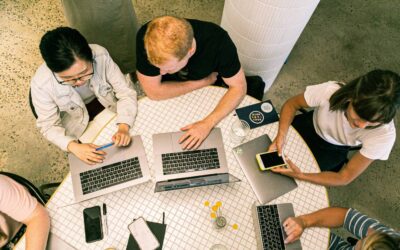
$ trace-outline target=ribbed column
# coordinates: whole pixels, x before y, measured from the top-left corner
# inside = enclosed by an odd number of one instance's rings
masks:
[[[239,56],[246,75],[258,75],[262,77],[266,84],[265,91],[269,89],[279,72],[285,61],[318,4],[320,0],[225,0],[221,25],[229,34],[237,47]]]

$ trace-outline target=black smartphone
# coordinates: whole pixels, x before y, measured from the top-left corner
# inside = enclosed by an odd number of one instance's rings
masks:
[[[92,207],[86,208],[83,211],[84,222],[85,236],[86,242],[88,243],[96,241],[103,239],[102,220],[101,211],[100,206],[96,206]]]
[[[272,151],[274,152],[268,152],[257,154],[256,157],[258,163],[261,171],[269,170],[273,168],[282,166],[286,165],[285,161],[284,161],[283,157],[279,156],[277,151]]]

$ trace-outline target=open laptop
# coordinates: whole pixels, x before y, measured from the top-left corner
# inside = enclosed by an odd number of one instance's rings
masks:
[[[95,165],[89,165],[83,162],[74,155],[69,153],[69,160],[74,196],[77,202],[85,200],[109,193],[138,184],[148,181],[150,177],[148,165],[142,140],[140,136],[134,136],[129,146],[125,147],[112,146],[104,150],[107,154],[103,163],[99,163]]]
[[[258,249],[273,250],[295,250],[302,249],[301,244],[299,239],[289,244],[285,244],[284,241],[287,236],[282,226],[284,221],[289,217],[293,217],[295,216],[292,203],[285,203],[283,204],[264,205],[256,206],[255,203],[252,207],[252,214],[256,236],[257,244]]]
[[[194,150],[183,150],[181,145],[177,142],[184,132],[174,132],[157,134],[153,134],[154,164],[156,184],[155,191],[156,192],[210,185],[234,182],[240,181],[239,179],[228,173],[227,162],[220,128],[214,128],[198,149]]]
[[[252,188],[261,204],[264,204],[296,188],[297,184],[293,178],[278,174],[271,171],[260,171],[256,158],[256,154],[261,153],[266,151],[271,142],[270,138],[266,135],[263,135],[252,140],[233,148],[233,152]]]

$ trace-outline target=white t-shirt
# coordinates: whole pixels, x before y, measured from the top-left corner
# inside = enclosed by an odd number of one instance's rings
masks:
[[[90,80],[83,85],[75,88],[74,88],[78,93],[82,99],[85,104],[87,104],[94,100],[94,98],[96,98],[95,94],[92,89],[91,91],[90,87]]]
[[[363,156],[374,160],[378,159],[383,160],[387,160],[395,141],[396,132],[393,120],[389,123],[373,129],[350,128],[351,127],[343,111],[335,111],[333,112],[329,110],[330,107],[329,100],[333,93],[341,87],[334,81],[330,81],[325,83],[309,86],[306,89],[304,95],[306,101],[309,106],[315,108],[313,116],[313,123],[318,135],[329,143],[337,145],[356,146],[362,144],[360,152]]]
[[[17,232],[22,225],[20,222],[28,218],[33,212],[37,205],[37,200],[33,197],[30,194],[24,187],[8,177],[0,174],[0,232],[5,238],[0,240],[0,248],[10,240]]]

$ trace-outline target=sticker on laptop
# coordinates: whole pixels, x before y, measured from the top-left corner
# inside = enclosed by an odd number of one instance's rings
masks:
[[[266,102],[267,103],[262,103],[261,106],[261,110],[266,113],[271,113],[269,112],[273,111],[273,107],[270,103]]]
[[[235,111],[239,119],[245,121],[249,124],[250,128],[251,129],[255,128],[271,123],[278,121],[279,119],[278,115],[271,101],[267,99],[267,101],[262,102],[247,106],[236,109]]]
[[[252,111],[249,115],[250,122],[251,120],[253,123],[258,124],[262,123],[264,121],[264,117],[263,113],[262,113],[259,111]]]

